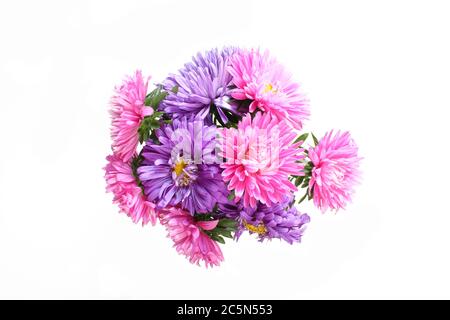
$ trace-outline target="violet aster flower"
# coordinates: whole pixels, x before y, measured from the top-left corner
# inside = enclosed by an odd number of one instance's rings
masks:
[[[265,239],[271,239],[276,238],[281,239],[291,244],[294,242],[300,242],[307,223],[311,220],[307,214],[302,214],[292,205],[294,200],[292,194],[289,196],[285,196],[282,201],[269,207],[259,202],[256,208],[244,207],[242,200],[237,203],[227,202],[229,203],[219,205],[220,212],[224,214],[228,218],[237,220],[239,224],[236,234],[236,238],[239,238],[243,231],[247,230],[251,233],[257,233],[261,242]]]
[[[313,196],[314,204],[324,212],[328,209],[337,210],[341,208],[345,208],[346,204],[351,201],[351,197],[354,191],[354,187],[358,182],[360,176],[359,165],[361,159],[358,155],[358,148],[348,132],[335,132],[332,131],[325,134],[316,147],[309,149],[308,155],[313,165],[309,185],[309,189]]]
[[[222,180],[219,165],[215,164],[215,152],[216,127],[204,125],[203,121],[198,118],[185,118],[175,119],[170,123],[157,130],[156,135],[160,144],[148,140],[142,152],[143,161],[137,171],[148,200],[153,202],[160,208],[171,206],[180,206],[184,209],[188,210],[191,214],[211,212],[218,201],[226,201],[226,186]]]
[[[211,113],[217,112],[220,121],[226,123],[238,113],[238,105],[230,101],[230,89],[229,87],[232,83],[232,76],[227,70],[229,57],[238,50],[231,48],[226,48],[221,51],[214,49],[203,54],[199,53],[192,60],[192,62],[185,64],[184,68],[179,70],[179,74],[172,74],[164,81],[164,88],[169,94],[161,104],[159,108],[176,118],[188,115],[198,115],[203,119]]]

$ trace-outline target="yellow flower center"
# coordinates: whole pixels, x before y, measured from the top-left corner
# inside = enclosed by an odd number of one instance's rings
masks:
[[[257,226],[255,226],[253,225],[248,223],[247,221],[243,220],[244,227],[251,232],[256,233],[260,235],[262,235],[266,233],[267,231],[266,227],[262,223]]]
[[[274,87],[271,83],[269,83],[265,85],[264,92],[265,93],[271,92],[272,93],[277,93],[278,91],[278,89]]]
[[[173,168],[173,170],[178,177],[181,173],[183,173],[184,168],[188,165],[187,164],[183,159],[180,159],[175,165]]]

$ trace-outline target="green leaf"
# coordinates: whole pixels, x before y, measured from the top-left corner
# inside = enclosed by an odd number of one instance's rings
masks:
[[[223,227],[225,227],[236,228],[237,224],[238,223],[234,220],[226,218],[219,220],[218,226]]]
[[[224,230],[221,234],[221,236],[229,238],[233,238],[232,232],[228,230]]]
[[[159,111],[155,111],[154,113],[149,116],[146,116],[142,121],[139,128],[138,127],[139,141],[140,143],[144,143],[146,141],[150,138],[156,143],[159,143],[155,133],[155,130],[160,128],[162,120],[163,115],[164,117],[164,112]]]
[[[308,187],[310,179],[311,178],[306,178],[301,186],[301,188],[303,188]]]
[[[152,130],[160,128],[160,122],[156,119],[151,119],[149,122],[149,128]]]
[[[305,176],[309,177],[311,176],[311,172],[314,166],[312,162],[313,161],[309,161],[304,167],[303,171],[305,175]]]
[[[137,170],[143,160],[143,158],[140,153],[139,155],[136,156],[132,158],[131,165],[132,173],[138,186],[141,188],[143,196],[145,194],[143,185],[139,178],[139,176],[137,172]]]
[[[310,133],[305,133],[301,135],[294,140],[294,144],[300,142],[300,141],[305,142],[305,141],[307,138],[309,134]]]
[[[152,131],[150,135],[149,134],[149,139],[152,139],[153,142],[158,145],[160,144],[158,137],[156,135],[156,131]]]
[[[216,235],[213,235],[211,238],[216,241],[220,243],[225,244],[225,240],[223,239],[224,238]]]
[[[171,92],[177,94],[179,89],[179,86],[178,85],[174,86],[171,90]]]
[[[202,230],[205,234],[213,240],[221,243],[225,243],[224,237],[229,238],[233,238],[235,232],[237,228],[237,222],[234,220],[226,218],[222,218],[224,219],[220,219],[216,227],[212,230]],[[207,214],[196,214],[194,217],[196,221],[208,221],[218,219],[214,213],[209,213]]]
[[[305,200],[305,199],[308,195],[308,191],[307,191],[298,202],[298,204],[299,204]]]
[[[194,219],[195,217],[195,221],[208,221],[215,220],[215,219],[212,214],[208,213],[203,213],[199,214],[195,214]],[[208,232],[210,232],[209,230]]]
[[[145,103],[146,106],[150,106],[155,110],[157,110],[160,103],[168,94],[167,92],[163,90],[160,86],[158,86],[146,96]]]
[[[311,132],[311,133],[315,146],[317,146],[319,142],[315,135]]]
[[[299,187],[305,178],[305,176],[298,176],[297,178],[296,176],[295,182],[294,184],[298,187]]]
[[[235,192],[233,189],[228,196],[227,198],[230,202],[231,201],[235,198]]]
[[[164,112],[159,111],[155,111],[151,116],[153,118],[158,118],[164,115]]]

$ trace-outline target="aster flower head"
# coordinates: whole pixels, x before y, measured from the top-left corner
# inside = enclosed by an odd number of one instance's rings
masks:
[[[220,174],[220,168],[216,161],[215,151],[217,130],[215,126],[208,126],[199,118],[185,118],[175,119],[170,123],[157,130],[156,134],[160,145],[149,139],[142,151],[143,160],[137,171],[144,188],[147,198],[151,201],[156,203],[159,208],[170,206],[180,206],[184,209],[188,210],[191,214],[211,212],[217,202],[226,201],[227,191]]]
[[[160,218],[161,224],[165,226],[168,232],[168,236],[173,240],[174,246],[179,254],[185,255],[191,263],[199,265],[202,260],[206,267],[211,266],[218,266],[224,259],[220,248],[217,243],[206,235],[202,230],[208,230],[214,227],[214,224],[202,222],[196,222],[190,213],[179,208],[172,208],[174,207],[161,211]]]
[[[142,225],[146,225],[149,222],[155,226],[157,214],[155,210],[155,205],[151,202],[146,200],[141,189],[138,185],[132,171],[130,164],[125,162],[116,155],[110,155],[106,158],[108,162],[105,168],[105,178],[107,185],[106,190],[114,195],[113,202],[119,205],[120,211],[128,215],[134,223],[142,222]]]
[[[185,64],[184,68],[179,70],[179,74],[172,74],[164,81],[164,88],[169,94],[161,104],[160,108],[171,115],[176,118],[193,115],[198,115],[203,119],[211,112],[217,112],[220,120],[225,123],[235,115],[239,113],[237,104],[230,102],[230,89],[229,87],[232,83],[232,78],[227,69],[229,57],[238,50],[231,48],[226,48],[221,51],[217,49],[210,50],[203,54],[199,53],[192,60],[192,62]]]
[[[309,184],[309,192],[313,194],[314,204],[324,212],[328,209],[337,210],[341,208],[345,208],[346,204],[351,201],[351,197],[354,191],[354,187],[358,182],[360,176],[359,165],[361,159],[358,155],[358,148],[348,132],[341,133],[340,131],[334,133],[331,131],[324,136],[315,147],[311,147],[308,152],[309,157],[313,165],[311,172],[311,178]]]
[[[303,92],[301,92],[299,85],[292,81],[290,73],[270,55],[267,50],[263,53],[259,50],[242,50],[231,56],[228,70],[233,76],[233,82],[236,87],[231,93],[232,97],[238,100],[243,100],[250,99],[252,102],[249,107],[249,111],[253,112],[258,109],[264,112],[268,112],[275,116],[278,120],[287,120],[295,129],[301,129],[305,120],[309,117],[309,103]]]
[[[148,83],[148,79],[144,80],[141,71],[137,71],[134,75],[126,78],[121,85],[115,88],[115,93],[111,99],[110,104],[110,112],[112,121],[111,136],[113,141],[112,146],[113,152],[126,162],[130,160],[135,154],[138,143],[138,129],[144,116],[153,114],[153,109],[144,106]]]
[[[222,174],[224,181],[228,183],[228,190],[234,190],[236,201],[242,200],[245,207],[256,208],[257,201],[270,206],[282,200],[285,194],[296,190],[295,185],[289,181],[289,175],[300,175],[304,165],[299,161],[304,158],[303,149],[299,147],[300,143],[292,143],[297,134],[284,121],[280,122],[269,113],[257,112],[254,118],[249,114],[238,123],[238,128],[231,128],[222,130],[223,142],[223,152],[224,162],[220,165],[224,170]]]
[[[221,212],[228,218],[238,221],[238,229],[236,233],[236,238],[239,238],[243,231],[247,230],[251,233],[257,234],[260,241],[273,239],[275,238],[283,240],[291,244],[295,242],[300,242],[302,236],[310,219],[307,214],[301,214],[293,205],[294,198],[292,194],[284,196],[282,201],[270,207],[258,202],[256,208],[245,207],[242,202],[234,203],[230,202],[219,206]]]

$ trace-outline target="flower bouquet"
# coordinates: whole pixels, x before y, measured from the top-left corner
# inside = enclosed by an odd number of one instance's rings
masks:
[[[286,69],[266,51],[234,48],[226,48],[222,50],[215,49],[196,56],[175,74],[171,74],[149,92],[149,80],[139,71],[128,77],[116,89],[110,103],[112,148],[112,154],[108,156],[105,171],[107,190],[114,195],[113,202],[135,223],[155,225],[158,221],[165,227],[177,251],[188,258],[191,263],[218,266],[224,259],[219,244],[225,244],[225,237],[238,240],[243,232],[254,234],[259,241],[279,239],[291,244],[299,242],[310,219],[309,215],[300,211],[297,206],[306,199],[311,200],[322,211],[343,209],[350,200],[359,176],[359,162],[358,149],[348,132],[331,131],[319,140],[312,134],[300,132],[310,113],[308,99]]]

